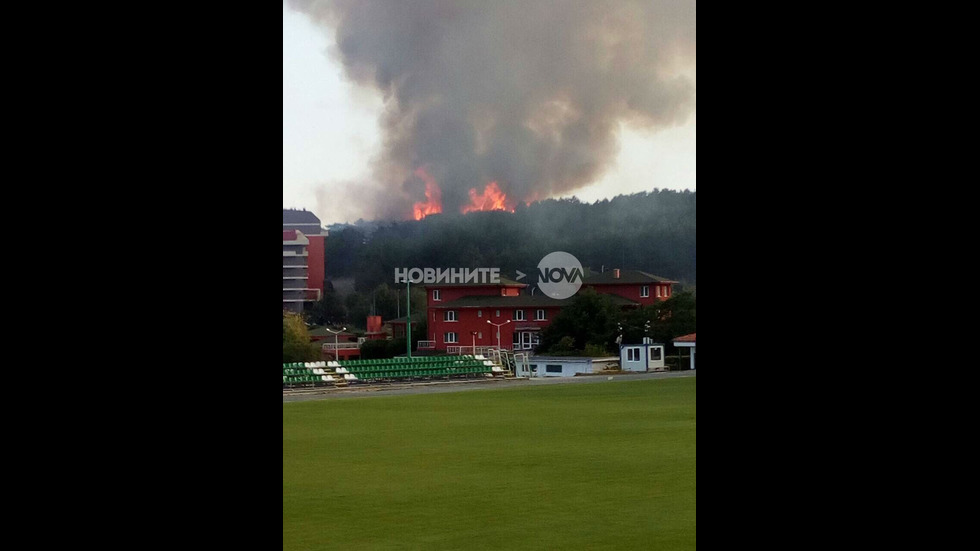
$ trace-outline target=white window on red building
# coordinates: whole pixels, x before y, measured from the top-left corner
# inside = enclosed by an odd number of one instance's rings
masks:
[[[433,301],[441,301],[441,294],[440,290],[433,290],[432,293],[433,297]]]
[[[524,310],[515,310],[514,313],[514,321],[525,321],[525,314]]]
[[[496,310],[495,318],[496,317],[500,318],[500,310]]]
[[[536,309],[535,320],[538,321],[542,321],[547,319],[546,316],[546,311],[543,309],[538,309],[537,311]]]
[[[478,339],[482,339],[483,338],[482,336],[482,332],[478,332]]]
[[[482,318],[482,310],[478,310],[478,318]]]
[[[645,286],[647,285],[641,287],[641,292],[640,294],[641,298],[645,298],[650,296],[649,291],[649,286]],[[659,286],[658,288],[658,297],[659,295]]]
[[[456,322],[457,320],[456,311],[454,311],[448,310],[450,311],[445,311],[444,316],[444,321],[449,322]]]
[[[457,333],[453,332],[449,332],[444,334],[444,343],[449,344],[458,343]]]
[[[657,290],[657,295],[655,296],[660,297],[665,296],[665,295],[661,286],[658,285],[656,288]]]

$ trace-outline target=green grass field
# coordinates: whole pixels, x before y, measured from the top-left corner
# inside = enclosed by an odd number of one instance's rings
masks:
[[[442,394],[344,399],[283,404],[283,550],[474,549],[696,549],[696,377],[541,386]]]

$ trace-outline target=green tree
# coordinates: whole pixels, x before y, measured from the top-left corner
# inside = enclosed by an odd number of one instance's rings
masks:
[[[342,302],[337,294],[331,291],[326,291],[323,295],[320,300],[314,303],[305,313],[307,320],[311,323],[317,325],[335,325],[347,320],[347,312]]]
[[[655,189],[587,204],[573,198],[545,200],[517,208],[515,212],[474,212],[462,215],[447,212],[417,221],[379,222],[333,231],[328,239],[327,275],[355,274],[357,291],[366,293],[383,283],[393,284],[393,269],[406,267],[433,268],[497,266],[505,274],[534,265],[547,253],[558,250],[571,251],[585,266],[600,270],[600,266],[642,270],[689,284],[696,285],[696,192]]]
[[[577,351],[584,351],[587,346],[600,347],[610,353],[616,350],[615,342],[617,326],[620,320],[621,312],[608,295],[599,294],[590,288],[580,292],[574,297],[569,305],[565,306],[551,324],[543,331],[539,350],[547,352],[553,349],[557,352],[566,351],[567,341],[562,342],[563,337],[571,337],[573,341],[572,348]]]
[[[427,320],[427,292],[423,284],[413,284],[411,288],[411,310],[413,319],[423,324],[419,327],[414,327],[412,331],[413,341],[422,340],[427,340],[426,334],[425,320]],[[399,284],[395,290],[398,294],[398,311],[399,317],[403,317],[407,315],[406,293],[404,284]],[[385,319],[395,319],[395,316]]]
[[[366,319],[371,310],[371,296],[359,292],[355,292],[348,295],[345,300],[345,304],[347,313],[347,321],[349,326],[357,327],[366,328]]]
[[[406,340],[403,338],[389,340],[373,340],[365,341],[361,346],[361,359],[386,359],[406,354]]]
[[[364,232],[353,227],[347,227],[339,231],[330,233],[325,240],[325,272],[327,276],[338,277],[348,276],[354,274],[354,265],[357,254],[366,243]]]
[[[316,361],[320,359],[320,353],[318,347],[311,343],[308,329],[302,316],[283,311],[283,363]]]
[[[673,296],[660,304],[660,321],[654,324],[654,338],[661,342],[667,343],[669,349],[673,349],[672,340],[677,337],[696,332],[696,296],[692,293],[684,292]]]
[[[405,298],[397,295],[398,290],[392,288],[386,283],[381,283],[372,291],[371,296],[372,305],[375,315],[381,315],[383,320],[395,319],[400,305],[403,310],[404,305],[399,303]]]
[[[696,332],[696,298],[694,294],[685,292],[677,294],[666,300],[649,306],[630,311],[624,314],[621,325],[624,344],[637,344],[642,342],[643,337],[650,337],[653,341],[665,344],[667,352],[673,352],[672,340],[677,337]]]
[[[384,340],[368,340],[361,345],[360,352],[360,358],[365,360],[370,359],[384,359],[394,357],[390,352],[388,341]]]

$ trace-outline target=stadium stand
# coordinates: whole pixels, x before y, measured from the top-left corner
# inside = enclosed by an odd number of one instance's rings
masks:
[[[357,382],[369,383],[390,382],[408,382],[417,380],[454,379],[465,379],[477,377],[503,377],[507,372],[497,364],[481,355],[423,357],[362,360],[326,361],[283,364],[283,389],[288,389],[331,385],[336,386],[345,386]]]

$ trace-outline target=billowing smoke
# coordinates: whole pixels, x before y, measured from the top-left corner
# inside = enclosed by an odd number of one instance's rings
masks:
[[[696,2],[692,0],[470,0],[287,0],[289,7],[305,13],[335,33],[335,52],[350,79],[383,92],[385,101],[383,150],[374,170],[380,192],[363,189],[357,195],[374,203],[372,210],[382,217],[410,218],[415,201],[425,201],[426,174],[438,183],[445,212],[460,212],[471,200],[470,189],[482,193],[486,185],[496,181],[511,203],[566,194],[598,180],[616,157],[621,123],[656,129],[684,123],[695,108],[694,70],[696,54]]]

